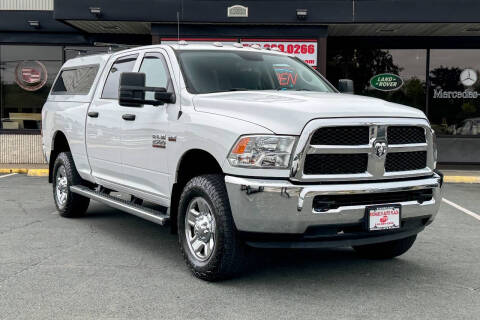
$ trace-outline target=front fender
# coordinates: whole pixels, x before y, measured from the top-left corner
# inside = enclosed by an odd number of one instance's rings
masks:
[[[172,175],[171,184],[175,183],[175,175],[177,168],[182,156],[188,151],[194,149],[199,149],[207,152],[212,155],[222,168],[223,172],[227,174],[234,174],[235,169],[225,162],[229,151],[240,135],[248,134],[273,134],[270,130],[255,124],[241,120],[219,115],[193,111],[184,111],[181,118],[177,121],[171,123],[169,129],[170,135],[176,136],[176,142],[168,142],[168,170]]]

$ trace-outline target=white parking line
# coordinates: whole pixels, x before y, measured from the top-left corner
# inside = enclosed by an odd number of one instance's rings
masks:
[[[443,197],[443,201],[448,204],[457,209],[467,214],[480,221],[480,215],[473,212],[455,203],[444,198]]]
[[[10,173],[12,174],[8,174],[0,176],[0,178],[3,178],[7,177],[18,174],[16,173]]]

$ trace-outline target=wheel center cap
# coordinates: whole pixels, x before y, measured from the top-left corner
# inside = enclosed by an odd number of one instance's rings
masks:
[[[206,216],[201,216],[196,222],[194,228],[194,232],[198,239],[199,239],[204,242],[208,242],[210,240],[212,224]]]

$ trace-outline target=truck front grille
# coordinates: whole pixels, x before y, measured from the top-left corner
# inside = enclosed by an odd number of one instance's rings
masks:
[[[311,139],[311,144],[314,145],[365,145],[369,143],[369,127],[365,126],[345,126],[341,127],[326,127],[316,130]]]
[[[416,152],[405,152],[391,153],[387,154],[385,165],[385,171],[388,172],[406,171],[411,170],[417,170],[425,168],[427,164],[427,151],[418,151]]]
[[[425,129],[421,127],[415,126],[392,126],[388,127],[387,134],[387,140],[390,145],[397,144],[405,144],[422,143],[426,143],[425,133]]]
[[[305,140],[303,149],[297,156],[298,162],[292,164],[292,171],[297,181],[337,181],[388,179],[426,175],[433,172],[433,160],[432,137],[430,129],[424,120],[410,119],[390,119],[361,119],[357,121],[339,119],[319,120],[320,126],[316,127],[312,124],[311,128],[305,128],[309,138]]]
[[[305,174],[349,174],[362,173],[366,172],[368,163],[368,154],[310,154],[306,157],[304,169]]]
[[[423,189],[425,190],[420,190],[396,192],[376,193],[360,194],[315,196],[313,200],[313,209],[318,212],[323,212],[341,207],[350,206],[355,206],[383,204],[393,204],[410,201],[416,201],[420,203],[431,200],[433,196],[432,189]]]

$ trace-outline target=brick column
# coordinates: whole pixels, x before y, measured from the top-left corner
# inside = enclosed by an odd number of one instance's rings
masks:
[[[152,34],[152,45],[156,44],[160,44],[161,43],[161,39],[160,35],[156,34]]]
[[[318,40],[317,64],[317,69],[322,75],[326,77],[327,59],[327,37],[319,37]]]

